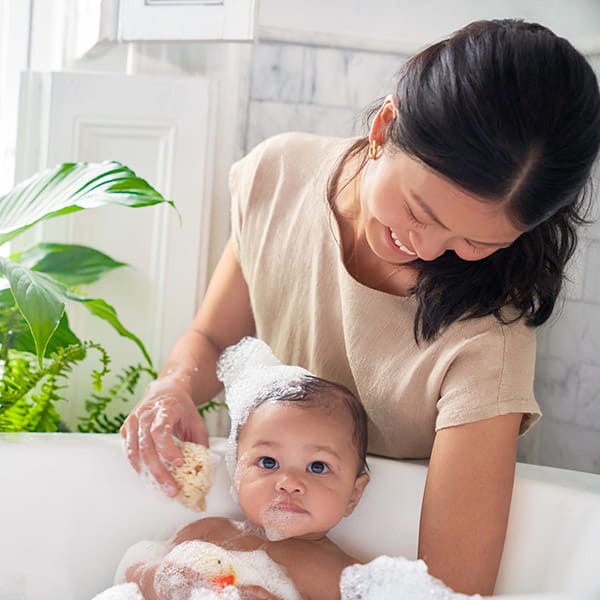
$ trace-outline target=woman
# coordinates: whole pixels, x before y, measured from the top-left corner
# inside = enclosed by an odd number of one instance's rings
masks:
[[[500,561],[510,505],[518,436],[528,430],[541,415],[532,394],[536,327],[548,319],[560,290],[565,266],[576,245],[575,225],[583,221],[585,187],[600,144],[600,99],[594,71],[571,45],[542,26],[509,20],[475,22],[415,56],[402,69],[396,91],[376,107],[367,139],[342,140],[290,133],[265,141],[232,168],[233,232],[192,325],[173,349],[159,379],[153,382],[122,428],[134,468],[146,467],[171,496],[177,491],[161,460],[177,462],[181,457],[170,436],[206,443],[206,430],[195,409],[219,391],[214,367],[221,350],[252,333],[267,342],[281,361],[301,365],[321,377],[342,383],[357,393],[369,415],[369,451],[399,458],[430,458],[421,515],[418,553],[434,575],[459,592],[492,594]]]

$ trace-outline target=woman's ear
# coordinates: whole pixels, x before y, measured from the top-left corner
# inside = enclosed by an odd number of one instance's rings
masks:
[[[354,510],[354,509],[360,500],[365,489],[370,480],[370,476],[366,473],[363,473],[357,477],[355,481],[353,490],[351,494],[347,508],[343,516],[349,516]]]
[[[375,141],[378,145],[383,146],[387,138],[387,129],[397,116],[397,104],[395,96],[390,93],[384,100],[373,121],[370,129],[369,140],[370,142]]]

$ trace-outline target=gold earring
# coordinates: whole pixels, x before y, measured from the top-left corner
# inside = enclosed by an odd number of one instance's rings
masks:
[[[382,147],[375,141],[377,140],[373,140],[370,142],[369,151],[369,158],[373,160],[377,160],[380,156],[380,151]]]

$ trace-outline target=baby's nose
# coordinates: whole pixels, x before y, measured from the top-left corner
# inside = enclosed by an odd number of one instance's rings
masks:
[[[277,490],[289,493],[303,493],[305,489],[303,479],[299,474],[289,470],[281,472],[277,482]]]

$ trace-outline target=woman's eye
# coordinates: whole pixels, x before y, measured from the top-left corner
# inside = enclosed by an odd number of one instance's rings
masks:
[[[427,225],[418,220],[408,205],[406,205],[406,211],[408,215],[410,221],[417,227],[421,228],[425,228]]]
[[[467,240],[465,240],[471,251],[475,253],[482,253],[485,249],[481,247],[476,246],[469,241]]]
[[[259,459],[257,465],[258,463],[258,466],[264,469],[268,469],[270,470],[275,469],[279,466],[277,461],[273,458],[272,457],[264,456]]]
[[[308,465],[307,470],[308,472],[316,474],[323,474],[329,471],[329,468],[327,464],[321,461],[313,461]]]

